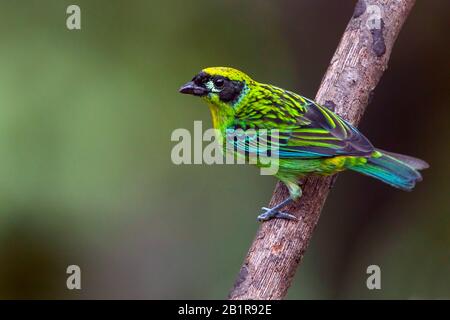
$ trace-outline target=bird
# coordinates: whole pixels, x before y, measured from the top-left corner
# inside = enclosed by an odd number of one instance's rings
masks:
[[[401,190],[411,191],[422,178],[419,171],[430,167],[425,161],[413,157],[385,151],[374,147],[370,141],[354,126],[329,109],[312,100],[293,92],[268,84],[257,82],[243,72],[230,67],[207,67],[195,75],[192,80],[180,87],[179,92],[199,97],[207,103],[211,114],[213,127],[226,141],[227,131],[240,129],[247,130],[277,130],[279,136],[272,146],[277,148],[278,169],[274,176],[285,184],[289,192],[289,197],[271,208],[263,207],[257,218],[260,222],[275,218],[297,220],[295,216],[281,210],[287,205],[302,198],[302,190],[298,180],[309,175],[327,176],[346,170],[351,170],[377,179]],[[234,153],[249,152],[249,143],[234,143]]]

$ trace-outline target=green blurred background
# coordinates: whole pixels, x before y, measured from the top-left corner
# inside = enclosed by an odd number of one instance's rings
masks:
[[[266,205],[275,184],[274,177],[260,176],[257,169],[247,166],[174,165],[170,160],[172,130],[179,128],[193,129],[193,120],[204,120],[204,128],[211,126],[208,109],[196,99],[178,94],[177,89],[203,67],[221,65],[241,68],[256,78],[313,97],[351,14],[356,1],[304,0],[200,1],[76,1],[81,8],[82,31],[66,30],[66,8],[72,1],[0,1],[0,298],[180,298],[199,299],[226,298],[258,226],[255,220],[261,206]],[[361,129],[378,147],[423,158],[432,165],[413,193],[401,192],[373,180],[351,173],[341,174],[329,198],[308,251],[287,298],[450,298],[449,122],[450,114],[449,44],[448,39],[450,2],[445,0],[418,1],[395,46],[389,66],[361,123]],[[72,263],[82,267],[82,291],[66,289],[66,267]],[[369,291],[366,287],[366,268],[373,263],[382,267],[382,290]]]

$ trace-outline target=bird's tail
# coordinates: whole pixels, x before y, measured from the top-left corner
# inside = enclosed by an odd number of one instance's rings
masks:
[[[418,170],[426,169],[430,166],[425,161],[412,157],[388,152],[377,149],[373,157],[369,158],[367,162],[362,165],[352,166],[350,169],[378,179],[390,185],[403,190],[409,191],[413,189],[416,183],[422,180],[422,177]]]

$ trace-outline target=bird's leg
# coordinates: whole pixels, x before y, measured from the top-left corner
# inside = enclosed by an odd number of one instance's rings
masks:
[[[294,201],[300,198],[302,193],[300,188],[297,183],[285,182],[285,183],[289,190],[290,196],[286,199],[277,205],[272,208],[263,207],[262,209],[264,212],[257,217],[258,221],[265,221],[269,220],[273,218],[278,218],[290,220],[298,220],[298,218],[291,214],[284,212],[279,211],[280,209]]]
[[[289,191],[289,198],[286,199],[272,208],[268,208],[264,207],[262,208],[264,212],[258,216],[258,221],[266,221],[274,218],[292,220],[299,220],[296,216],[288,213],[279,211],[280,209],[294,201],[298,200],[302,195],[302,189],[298,184],[297,179],[282,179]]]
[[[279,218],[291,220],[296,220],[298,219],[294,216],[290,214],[284,212],[280,212],[279,209],[280,209],[294,201],[291,197],[288,197],[288,198],[272,208],[263,207],[262,210],[266,211],[257,217],[258,221],[265,221],[269,220],[273,218]]]

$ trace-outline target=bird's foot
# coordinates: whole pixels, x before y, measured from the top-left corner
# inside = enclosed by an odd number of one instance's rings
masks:
[[[264,212],[257,217],[258,221],[267,221],[274,218],[284,219],[291,220],[298,220],[298,218],[288,213],[282,212],[277,210],[277,208],[271,208],[263,207],[262,209]]]

